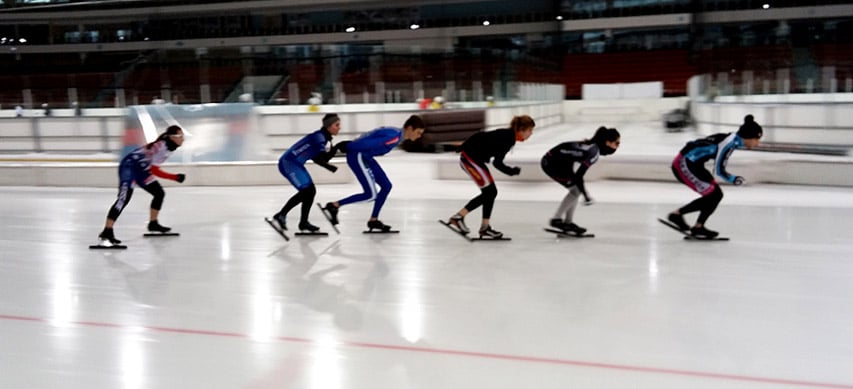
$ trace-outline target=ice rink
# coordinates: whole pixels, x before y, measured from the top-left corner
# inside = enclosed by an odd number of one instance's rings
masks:
[[[329,237],[294,237],[287,243],[263,222],[294,192],[290,185],[255,187],[169,187],[160,221],[181,233],[179,237],[143,238],[150,196],[139,189],[116,225],[116,235],[130,247],[123,251],[90,251],[115,195],[115,189],[0,187],[2,219],[0,226],[0,388],[317,388],[853,388],[853,189],[780,185],[724,186],[725,199],[707,224],[732,241],[691,243],[655,220],[695,197],[686,187],[672,182],[594,181],[587,184],[596,204],[576,210],[575,221],[597,235],[591,239],[558,238],[542,230],[563,196],[563,189],[550,182],[501,182],[492,224],[513,239],[505,242],[468,242],[439,224],[478,192],[473,182],[433,180],[427,155],[395,155],[384,163],[395,186],[380,219],[401,230],[400,234],[362,235],[372,203],[342,207],[340,233],[336,235],[314,207],[312,221],[331,233]],[[357,191],[356,183],[318,186],[317,202],[331,201]],[[478,226],[479,209],[465,219],[472,228]]]

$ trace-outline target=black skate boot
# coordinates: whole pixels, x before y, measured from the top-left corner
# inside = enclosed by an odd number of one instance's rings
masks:
[[[481,239],[500,239],[503,237],[503,233],[495,230],[489,225],[480,228],[479,233]]]
[[[375,229],[379,230],[382,232],[387,232],[391,230],[391,226],[385,224],[378,220],[371,220],[367,222],[367,226],[370,231],[374,230]]]
[[[281,213],[277,213],[277,214],[273,216],[273,220],[278,224],[279,228],[283,230],[287,230],[286,221],[286,215],[285,215]]]
[[[718,236],[718,232],[707,229],[703,226],[699,227],[694,227],[690,229],[690,234],[694,237],[698,239],[713,239]]]
[[[561,230],[564,230],[563,226],[565,225],[565,224],[562,219],[558,218],[553,218],[551,219],[550,220],[549,225],[554,228]]]
[[[337,218],[339,207],[334,205],[334,204],[330,202],[326,204],[326,206],[322,209],[329,214],[328,215],[330,221],[332,225],[336,225],[339,224],[338,218]]]
[[[685,221],[682,215],[673,213],[670,213],[667,218],[668,221],[675,225],[682,231],[686,231],[691,230],[689,226]]]
[[[466,225],[464,221],[464,217],[458,214],[454,214],[448,221],[448,223],[456,228],[464,234],[469,234],[470,230]]]
[[[318,231],[319,231],[320,228],[314,225],[307,221],[301,221],[298,226],[301,232],[302,231],[306,231],[310,233],[314,233]]]
[[[574,223],[563,223],[563,231],[567,232],[568,233],[573,233],[577,235],[581,235],[583,234],[588,230],[585,228],[581,227]]]
[[[112,228],[106,228],[98,235],[99,239],[103,242],[108,243],[111,245],[117,245],[121,243],[121,240],[116,239]]]
[[[166,227],[159,224],[157,220],[153,220],[151,221],[150,221],[147,228],[149,232],[162,233],[168,233],[171,229],[170,227]]]

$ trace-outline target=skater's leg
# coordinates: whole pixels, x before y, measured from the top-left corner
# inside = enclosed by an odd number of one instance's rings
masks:
[[[473,198],[461,209],[455,214],[451,216],[448,222],[464,233],[468,233],[469,229],[464,222],[464,217],[469,213],[485,203],[486,197],[483,192],[486,187],[494,185],[494,180],[491,175],[489,169],[484,165],[476,162],[470,158],[463,152],[460,157],[460,166],[469,176],[482,192]],[[484,215],[484,223],[488,223],[488,217]]]
[[[573,215],[575,211],[581,195],[580,189],[573,185],[568,191],[568,192],[561,203],[559,208],[554,218],[562,218],[565,223],[573,223]]]
[[[105,228],[112,228],[115,222],[131,199],[133,193],[132,182],[121,182],[116,200],[109,210],[105,224]]]
[[[276,216],[286,217],[289,211],[299,204],[304,204],[305,198],[303,190],[299,190],[295,194],[291,196]]]
[[[170,231],[171,228],[160,225],[158,221],[158,216],[163,204],[165,193],[161,185],[158,181],[153,181],[141,187],[153,196],[150,208],[148,230],[152,232],[159,232],[164,233]]]
[[[691,163],[679,154],[672,162],[671,169],[675,177],[682,183],[701,195],[701,197],[670,213],[677,216],[699,211],[706,207],[706,202],[705,198],[717,189],[718,186],[711,173],[702,166]]]
[[[473,198],[465,205],[463,209],[465,213],[459,215],[463,216],[469,212],[474,210],[484,204],[486,200],[483,192],[486,187],[494,184],[494,180],[490,173],[489,169],[484,165],[478,163],[471,159],[463,152],[460,158],[460,166],[469,176],[475,183],[481,191],[479,195]]]
[[[483,195],[483,217],[479,233],[480,237],[485,237],[495,239],[500,239],[504,234],[493,229],[490,224],[490,218],[498,191],[495,184],[493,182],[492,184],[482,189],[481,197]]]
[[[700,227],[704,226],[705,223],[709,217],[716,209],[718,205],[721,201],[723,197],[723,193],[718,185],[713,192],[702,198],[706,200],[704,202],[695,226]]]
[[[483,216],[481,226],[481,230],[489,227],[490,223],[490,217],[493,210],[495,200],[498,192],[497,191],[496,185],[493,183],[481,189],[481,195],[483,199]]]
[[[122,181],[120,184],[117,198],[113,205],[109,209],[104,228],[99,235],[100,239],[108,241],[113,244],[118,244],[122,242],[115,238],[113,228],[115,222],[131,199],[133,192],[132,181]]]
[[[376,192],[375,185],[372,173],[370,169],[369,161],[372,161],[372,157],[366,156],[360,153],[351,153],[347,154],[347,162],[362,187],[362,193],[358,193],[331,203],[336,207],[358,202],[372,200],[376,198]]]
[[[300,191],[301,195],[301,205],[300,222],[308,222],[309,215],[314,199],[316,195],[316,188],[314,184],[312,184],[304,189]]]
[[[372,158],[370,160],[370,169],[374,182],[378,185],[380,189],[376,194],[370,220],[374,221],[378,219],[379,214],[393,186],[386,174],[379,164]]]
[[[165,193],[161,185],[158,181],[154,181],[146,185],[142,186],[142,188],[153,196],[150,207],[150,221],[156,221],[158,217],[159,211],[161,210],[165,196]]]
[[[311,189],[316,193],[313,182],[306,168],[302,164],[282,159],[279,163],[278,167],[280,172],[298,191],[286,203],[275,217],[284,229],[284,222],[289,211],[299,204],[303,204],[303,212],[307,202],[309,209],[313,201],[313,193],[309,196]]]

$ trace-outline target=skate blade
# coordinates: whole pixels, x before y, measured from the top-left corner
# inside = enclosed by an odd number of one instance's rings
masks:
[[[340,234],[340,232],[338,228],[337,229],[337,224],[333,222],[330,216],[327,212],[325,208],[318,202],[317,205],[320,209],[324,217],[325,217],[332,227],[336,234]]]
[[[495,238],[493,237],[482,237],[468,238],[472,241],[509,241],[512,239],[509,237],[503,236]]]
[[[149,232],[142,235],[145,237],[165,237],[169,236],[172,237],[176,236],[180,236],[180,233],[174,232],[167,232],[163,233],[157,232]]]
[[[703,238],[692,235],[687,231],[684,231],[680,229],[674,224],[666,220],[658,218],[658,221],[667,226],[680,233],[684,236],[684,240],[693,241],[726,241],[731,240],[727,237],[722,237],[718,236],[713,238]]]
[[[112,244],[104,242],[101,243],[96,245],[91,245],[90,244],[89,249],[113,250],[120,250],[127,249],[127,245],[116,244]]]
[[[448,222],[440,219],[437,221],[464,239],[470,242],[474,241],[471,237],[467,236],[467,233],[462,231],[458,229]]]
[[[263,219],[281,236],[288,242],[290,238],[284,233],[284,231],[279,228],[274,221],[267,217]]]
[[[381,230],[366,230],[362,232],[365,234],[389,234],[400,233],[400,231],[398,230],[389,230],[385,231]]]
[[[568,232],[565,232],[561,230],[550,228],[545,228],[544,230],[555,234],[559,237],[585,238],[591,238],[595,237],[595,235],[586,233],[581,234],[577,234]]]
[[[330,233],[319,231],[315,232],[298,232],[294,233],[294,235],[299,236],[328,236],[329,234]]]
[[[728,237],[723,237],[705,238],[697,237],[690,235],[686,235],[683,240],[692,241],[728,241],[731,239]]]

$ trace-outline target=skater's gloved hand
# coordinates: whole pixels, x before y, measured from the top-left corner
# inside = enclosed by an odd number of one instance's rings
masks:
[[[596,202],[591,198],[585,198],[583,205],[587,206],[592,205]]]
[[[321,166],[333,173],[337,171],[338,169],[338,167],[334,165],[328,164],[322,164]]]
[[[745,180],[744,177],[740,176],[736,176],[733,182],[734,185],[739,186],[743,184],[744,184]]]
[[[515,176],[520,174],[521,168],[519,167],[512,167],[510,168],[509,168],[508,172],[507,172],[509,176]]]
[[[315,156],[313,159],[316,163],[321,165],[326,164],[330,161],[334,154],[334,153],[335,152],[332,151],[328,152],[322,152]]]
[[[333,146],[333,150],[336,152],[338,151],[343,153],[347,153],[347,149],[348,145],[351,141],[342,141]]]
[[[180,173],[176,175],[176,180],[178,183],[182,183],[185,181],[186,175],[182,173]]]

